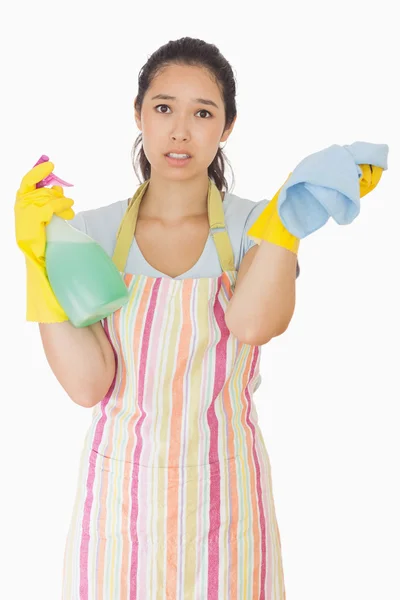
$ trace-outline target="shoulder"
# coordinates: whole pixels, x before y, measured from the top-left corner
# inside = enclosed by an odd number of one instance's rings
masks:
[[[115,244],[117,232],[122,219],[127,208],[129,199],[125,199],[94,209],[85,210],[77,213],[73,219],[69,221],[70,225],[79,230],[84,232],[101,245],[105,249],[108,254],[112,254]]]
[[[239,225],[244,226],[249,219],[256,219],[257,217],[268,204],[269,200],[263,199],[257,201],[249,199],[246,197],[226,192],[223,203],[224,207],[224,211],[227,227],[230,225],[234,226]]]
[[[255,243],[247,234],[248,230],[270,201],[265,199],[258,201],[253,200],[231,193],[226,193],[223,201],[225,221],[226,228],[228,232],[234,253],[236,268],[238,269],[244,256],[247,252]]]
[[[128,204],[128,199],[119,201],[93,209],[78,212],[70,222],[71,225],[79,229],[84,224],[87,230],[87,232],[90,236],[90,230],[98,228],[108,227],[118,220],[120,221],[126,211]]]

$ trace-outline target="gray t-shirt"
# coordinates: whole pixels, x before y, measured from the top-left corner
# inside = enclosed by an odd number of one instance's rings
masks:
[[[246,233],[267,205],[269,200],[254,201],[226,192],[224,197],[223,204],[226,226],[234,254],[236,270],[239,270],[240,263],[248,250],[256,244]],[[108,255],[112,257],[116,242],[116,235],[120,224],[128,205],[129,198],[99,208],[79,212],[69,223],[75,228],[84,232],[101,245]],[[194,266],[186,272],[174,279],[212,277],[217,277],[222,273],[215,244],[210,233],[200,258]],[[146,261],[134,238],[130,251],[125,269],[127,273],[146,275],[152,277],[167,277],[166,275],[155,269]],[[299,274],[299,267],[297,263],[297,277]]]

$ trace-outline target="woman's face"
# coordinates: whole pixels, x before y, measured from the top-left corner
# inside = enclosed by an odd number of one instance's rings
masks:
[[[206,70],[199,67],[182,65],[170,65],[155,77],[144,97],[141,114],[135,113],[135,118],[138,128],[142,131],[143,148],[153,170],[168,178],[184,179],[207,170],[218,150],[220,142],[224,142],[229,136],[234,124],[224,133],[225,117],[224,103],[218,87]],[[191,156],[189,160],[175,164],[165,156],[168,152],[186,153]]]

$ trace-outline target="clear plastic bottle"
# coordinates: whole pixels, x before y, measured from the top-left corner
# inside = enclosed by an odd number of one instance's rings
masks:
[[[128,291],[121,275],[113,262],[100,245],[87,235],[75,229],[64,220],[54,215],[46,228],[46,252],[45,257],[47,274],[53,291],[72,324],[76,327],[82,327],[90,325],[108,316],[125,304],[128,299]]]

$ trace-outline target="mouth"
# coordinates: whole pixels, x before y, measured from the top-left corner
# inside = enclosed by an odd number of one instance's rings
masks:
[[[167,153],[164,155],[173,158],[190,158],[191,156],[189,153],[181,151],[171,151]]]
[[[189,154],[185,153],[166,153],[165,157],[168,163],[172,166],[184,166],[189,163],[192,157]]]

